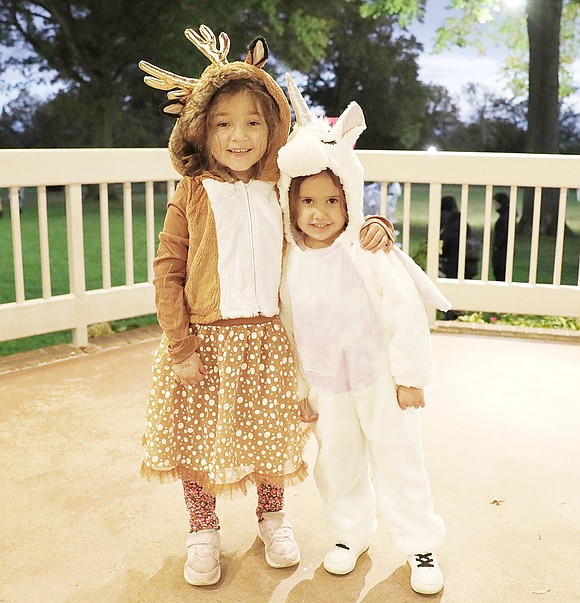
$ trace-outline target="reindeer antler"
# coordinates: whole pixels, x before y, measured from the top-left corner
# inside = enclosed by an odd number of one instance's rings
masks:
[[[169,71],[165,70],[145,61],[139,61],[139,68],[143,71],[151,75],[144,78],[145,83],[151,87],[162,90],[172,90],[177,87],[185,94],[189,94],[194,89],[198,82],[197,78],[189,78],[175,74]]]
[[[230,40],[227,34],[223,32],[219,34],[219,49],[217,45],[216,37],[212,30],[205,25],[200,25],[200,31],[199,35],[195,30],[189,28],[185,30],[185,37],[197,47],[213,64],[220,65],[224,65],[228,63],[227,57],[230,47]]]
[[[139,68],[150,75],[144,77],[145,83],[153,88],[167,91],[167,95],[168,101],[162,105],[163,112],[174,117],[179,117],[187,99],[191,94],[198,82],[198,79],[181,76],[160,68],[152,64],[145,61],[139,61]]]
[[[178,118],[188,99],[198,84],[199,80],[178,75],[158,67],[145,61],[139,61],[139,68],[149,74],[144,79],[145,83],[151,87],[161,90],[167,91],[168,102],[162,105],[163,112]],[[230,48],[230,41],[228,35],[222,32],[219,37],[219,48],[217,42],[216,37],[211,29],[204,25],[200,25],[200,34],[190,28],[185,30],[185,37],[197,47],[214,65],[224,65],[228,64],[227,56]]]

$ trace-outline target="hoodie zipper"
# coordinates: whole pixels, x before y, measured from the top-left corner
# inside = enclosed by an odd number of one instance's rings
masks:
[[[262,313],[258,294],[256,260],[256,254],[254,240],[254,229],[252,209],[251,208],[249,191],[250,183],[242,183],[244,190],[247,210],[249,221],[249,232],[251,253],[252,265],[252,279],[253,285],[255,306],[258,314]]]

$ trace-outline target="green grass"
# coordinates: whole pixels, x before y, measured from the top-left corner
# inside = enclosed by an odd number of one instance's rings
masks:
[[[566,223],[572,232],[565,233],[561,285],[576,285],[578,280],[578,271],[580,252],[580,203],[576,200],[575,191],[570,191],[567,202]],[[428,186],[417,184],[412,186],[411,201],[410,249],[411,255],[417,254],[427,238],[428,210]],[[473,237],[483,240],[485,188],[480,186],[471,186],[469,191],[467,220],[471,228]],[[536,283],[553,283],[553,273],[556,241],[554,236],[541,235],[539,243]],[[516,233],[514,263],[512,281],[517,282],[528,282],[529,278],[531,239],[531,235]],[[460,202],[461,190],[460,186],[443,186],[442,195],[453,195]],[[402,230],[403,201],[401,196],[393,217],[397,222],[397,227]],[[520,191],[517,208],[519,216],[522,212],[522,196]],[[497,213],[492,209],[492,226],[497,218]],[[490,264],[489,279],[493,278]]]
[[[64,194],[63,190],[48,189],[48,216],[52,296],[69,293],[67,239]],[[25,290],[26,300],[42,297],[38,219],[35,189],[25,189],[24,206],[21,218]],[[99,202],[88,194],[83,203],[86,289],[97,289],[102,287]],[[125,281],[123,221],[123,207],[120,186],[109,186],[109,220],[112,285],[122,285]],[[133,241],[134,275],[136,283],[146,281],[145,197],[143,185],[133,185]],[[12,263],[12,241],[9,210],[5,202],[4,217],[0,221],[0,250],[5,261],[0,264],[0,304],[15,301],[14,275]],[[426,239],[428,216],[428,185],[413,185],[411,202],[410,249],[414,255]],[[0,343],[0,356],[71,341],[71,331],[63,331]],[[576,284],[580,251],[580,236],[565,235],[562,284]],[[470,187],[467,219],[476,237],[482,237],[484,214],[484,187]],[[541,237],[537,283],[552,283],[555,237]],[[514,282],[528,282],[530,237],[517,234],[515,246]],[[566,221],[571,230],[580,235],[580,205],[571,191],[568,203]],[[165,212],[165,189],[161,185],[155,196],[155,233],[161,229]],[[149,315],[112,323],[113,331],[155,323],[155,316]],[[458,186],[443,186],[443,195],[454,195],[459,201],[461,192]],[[398,222],[397,227],[402,228],[402,216],[403,202],[401,197],[394,217]],[[2,198],[7,199],[7,191],[2,190]],[[521,215],[521,198],[517,208]],[[493,211],[492,222],[497,217]]]
[[[48,228],[52,295],[61,295],[69,292],[68,256],[64,192],[49,190],[47,194]],[[25,292],[26,299],[42,298],[42,288],[40,262],[40,245],[35,190],[26,190],[26,201],[21,217],[21,230]],[[85,277],[87,290],[102,288],[100,214],[98,200],[90,199],[83,202],[83,232],[85,251]],[[110,193],[109,206],[109,232],[112,286],[125,284],[123,217],[123,207],[120,195]],[[134,278],[136,283],[147,281],[146,257],[145,204],[143,186],[133,186],[133,242]],[[6,262],[0,266],[0,304],[15,301],[14,273],[12,263]],[[5,211],[4,217],[0,222],[0,247],[3,257],[12,258],[12,241],[9,212]],[[165,211],[165,194],[157,194],[155,202],[155,230],[157,234],[161,228]]]
[[[69,293],[68,257],[64,190],[48,189],[47,196],[48,229],[50,256],[51,292],[53,296]],[[40,265],[40,243],[35,189],[25,189],[24,206],[21,216],[21,230],[25,295],[26,299],[42,298],[42,281]],[[83,232],[85,252],[85,275],[87,290],[102,288],[101,241],[99,201],[89,197],[83,201]],[[109,231],[112,286],[125,284],[123,217],[122,197],[118,187],[109,187]],[[147,281],[145,210],[144,185],[134,185],[132,205],[133,213],[133,245],[134,279],[136,283]],[[0,303],[15,302],[14,268],[11,261],[13,246],[9,211],[5,202],[3,217],[0,221],[0,246],[3,258],[11,259],[0,264]],[[68,330],[8,341],[0,342],[0,356],[63,343],[71,343],[72,332]],[[156,323],[154,314],[111,323],[113,330],[122,330]],[[165,213],[166,193],[161,189],[155,196],[155,233],[161,229]],[[5,191],[0,191],[4,200],[8,197]]]
[[[580,319],[554,316],[528,315],[487,312],[475,312],[457,316],[457,320],[461,322],[485,324],[507,325],[521,327],[528,327],[576,331],[580,331]]]

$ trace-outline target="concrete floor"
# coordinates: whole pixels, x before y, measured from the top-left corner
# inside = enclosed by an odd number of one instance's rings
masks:
[[[301,545],[302,560],[298,567],[277,571],[265,565],[262,546],[255,536],[254,496],[220,499],[223,551],[223,578],[218,585],[202,589],[188,586],[181,578],[187,522],[179,483],[153,484],[139,478],[140,446],[151,358],[157,342],[150,340],[0,376],[0,506],[2,513],[0,560],[0,601],[4,603],[170,602],[191,601],[222,603],[268,602],[399,603],[428,600],[450,603],[580,602],[578,563],[580,536],[580,404],[580,345],[462,335],[434,334],[436,369],[423,415],[424,443],[437,511],[446,519],[448,536],[439,558],[446,577],[445,591],[430,598],[414,594],[408,585],[409,570],[382,530],[350,576],[331,577],[320,566],[327,542],[318,497],[312,478],[287,491],[287,510]],[[312,466],[316,445],[311,439],[307,456]]]

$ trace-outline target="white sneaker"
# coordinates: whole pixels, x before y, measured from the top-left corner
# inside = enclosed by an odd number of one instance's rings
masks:
[[[342,543],[338,543],[326,552],[323,562],[323,566],[325,570],[332,574],[343,575],[347,574],[354,570],[358,559],[362,553],[368,549],[369,544],[357,549],[349,547]]]
[[[422,554],[416,554],[408,556],[408,562],[411,568],[411,588],[416,592],[422,594],[435,594],[441,591],[443,587],[443,576],[435,554],[433,553],[426,553]]]
[[[274,568],[283,568],[295,565],[300,562],[300,551],[294,536],[290,522],[286,519],[283,511],[264,513],[262,521],[258,523],[258,534],[265,546],[265,556],[267,564]]]
[[[220,535],[218,531],[213,529],[189,533],[187,540],[187,559],[184,569],[184,577],[187,583],[197,586],[204,586],[216,584],[220,580],[221,572],[219,559],[220,551]]]

